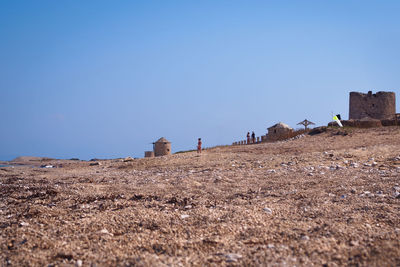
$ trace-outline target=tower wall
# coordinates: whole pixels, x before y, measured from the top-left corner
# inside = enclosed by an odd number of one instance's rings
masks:
[[[378,92],[374,95],[370,90],[367,94],[356,92],[350,92],[349,115],[349,119],[361,119],[365,117],[368,117],[381,120],[384,119],[390,119],[394,118],[396,112],[395,99],[395,92]]]

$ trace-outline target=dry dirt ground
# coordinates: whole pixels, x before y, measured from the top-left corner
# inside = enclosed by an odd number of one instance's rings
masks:
[[[231,266],[400,266],[400,127],[384,127],[386,128],[333,130],[320,134],[283,142],[241,146],[219,147],[207,150],[200,156],[193,152],[151,159],[138,159],[128,162],[117,160],[100,161],[101,165],[90,166],[90,162],[53,160],[45,163],[56,168],[39,168],[30,166],[0,167],[0,266],[187,266],[192,265]],[[42,163],[29,162],[33,165]]]

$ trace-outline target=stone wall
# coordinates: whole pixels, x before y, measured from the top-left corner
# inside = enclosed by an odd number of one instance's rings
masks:
[[[356,119],[354,120],[362,119],[368,117],[381,120],[384,119],[393,119],[395,115],[396,111],[395,100],[395,92],[378,92],[374,94],[370,91],[366,94],[357,92],[350,92],[349,115],[349,119]]]

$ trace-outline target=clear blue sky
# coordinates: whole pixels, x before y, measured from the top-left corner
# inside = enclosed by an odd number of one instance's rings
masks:
[[[150,143],[163,136],[171,141],[173,152],[195,148],[198,137],[202,137],[204,146],[227,144],[243,138],[248,131],[254,130],[258,136],[265,133],[268,127],[280,121],[297,128],[296,123],[306,118],[320,125],[326,125],[331,119],[331,111],[348,118],[349,91],[394,91],[397,95],[397,112],[400,112],[400,1],[234,1],[98,1],[32,1],[5,1],[0,1],[0,159],[8,160],[21,155],[46,156],[60,158],[110,158],[130,156],[143,157],[144,151],[153,149]]]

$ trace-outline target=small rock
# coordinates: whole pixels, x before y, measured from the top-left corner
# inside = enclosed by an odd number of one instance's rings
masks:
[[[276,247],[272,244],[268,244],[267,247],[267,248],[271,249]]]
[[[357,168],[359,166],[358,163],[353,162],[349,165],[352,167]]]
[[[191,209],[192,207],[192,205],[188,205],[183,208],[185,209]]]
[[[79,267],[81,267],[83,263],[82,260],[77,260],[76,262],[76,266]]]
[[[344,195],[341,195],[341,199],[345,199],[347,197],[344,193]]]
[[[21,222],[20,225],[21,226],[29,226],[29,223],[25,222]]]
[[[226,262],[236,262],[243,257],[241,256],[243,255],[232,253],[228,253],[230,254],[225,254],[226,260]]]
[[[270,208],[266,207],[263,209],[266,213],[271,214],[272,214],[272,210]]]
[[[350,243],[351,246],[358,246],[359,244],[359,242],[354,240],[353,239]]]
[[[93,162],[89,164],[91,165],[89,166],[98,166],[102,164],[99,162]]]
[[[42,165],[41,168],[54,168],[54,166],[52,165]]]
[[[113,236],[113,234],[108,231],[108,230],[104,228],[105,229],[100,230],[99,233],[103,234],[107,234],[111,236]]]
[[[313,176],[313,173],[308,173],[308,176]]]
[[[190,217],[190,216],[186,214],[182,214],[180,217],[182,218],[180,219],[185,219]]]
[[[124,158],[124,160],[122,161],[127,162],[131,162],[135,160],[133,158],[128,156],[129,157]]]
[[[350,192],[353,194],[357,193],[356,189],[352,188]]]
[[[306,241],[310,240],[310,239],[307,235],[303,235],[301,238],[301,240]]]

